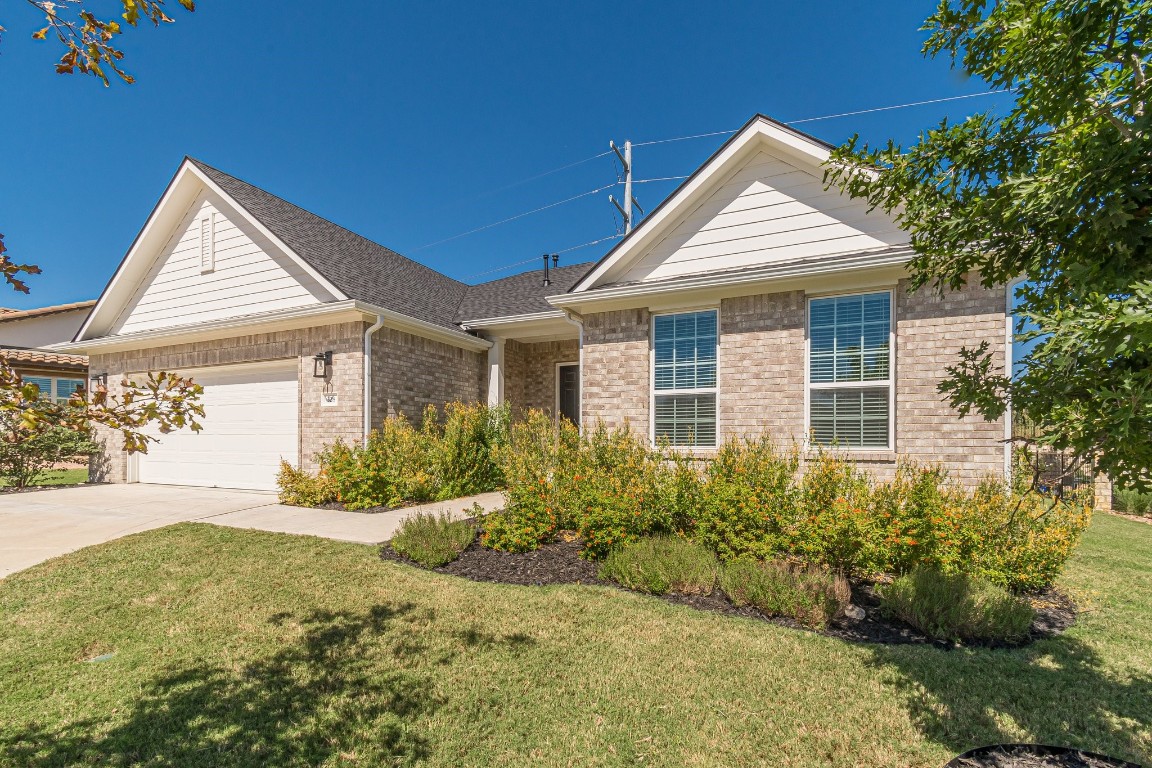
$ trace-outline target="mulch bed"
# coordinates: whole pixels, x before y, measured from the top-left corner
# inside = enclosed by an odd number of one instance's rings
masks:
[[[1117,759],[1073,749],[1040,745],[1013,744],[983,747],[969,751],[953,759],[943,768],[1141,768],[1138,765]]]
[[[30,486],[24,488],[0,487],[0,495],[7,494],[15,494],[58,489],[75,488],[90,485],[95,485],[100,483],[94,483],[87,482],[83,483],[57,484]]]
[[[602,585],[624,589],[614,582],[600,579],[597,564],[579,557],[582,547],[580,541],[570,536],[527,553],[508,553],[485,548],[476,539],[455,561],[431,570],[476,581],[529,586],[568,584]],[[842,615],[820,634],[860,643],[897,644],[933,644],[946,649],[954,644],[932,640],[907,624],[882,616],[874,582],[858,581],[852,584],[852,603],[856,616]],[[1076,603],[1054,588],[1031,597],[1037,614],[1028,639],[1017,643],[984,643],[982,647],[1004,648],[1025,646],[1037,639],[1058,634],[1074,624],[1077,612]],[[768,616],[752,606],[736,606],[720,589],[708,595],[669,594],[658,597],[667,602],[707,611],[759,620],[791,628],[808,630],[801,623],[786,617]],[[417,567],[423,567],[397,554],[387,542],[380,549],[381,559]]]

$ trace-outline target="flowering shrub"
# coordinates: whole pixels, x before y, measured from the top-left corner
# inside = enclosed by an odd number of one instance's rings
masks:
[[[559,529],[575,530],[582,538],[587,558],[601,558],[614,548],[654,533],[669,533],[686,530],[691,524],[691,513],[699,501],[699,477],[686,458],[651,448],[625,428],[611,430],[601,425],[581,436],[574,426],[563,420],[558,424],[544,412],[531,411],[512,427],[508,443],[494,454],[508,484],[506,509],[486,517],[483,543],[490,548],[508,551],[528,551],[552,539]]]
[[[492,453],[508,439],[508,409],[450,402],[444,409],[443,416],[432,405],[426,409],[418,429],[402,415],[385,419],[380,428],[371,433],[365,445],[348,445],[340,441],[326,447],[318,457],[320,472],[332,486],[332,500],[341,501],[349,510],[380,506],[396,506],[404,503],[443,500],[495,490],[504,482],[499,467],[492,459]],[[294,476],[281,475],[282,480],[300,482],[299,469]],[[281,482],[281,494],[288,492]]]
[[[298,506],[316,507],[335,500],[336,490],[325,474],[314,475],[302,469],[296,468],[282,459],[277,477],[277,484],[279,489],[278,500],[283,504]]]

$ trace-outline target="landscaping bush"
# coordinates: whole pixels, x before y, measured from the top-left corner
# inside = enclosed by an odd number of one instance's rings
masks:
[[[653,449],[626,428],[612,429],[599,425],[582,437],[572,424],[539,411],[530,411],[512,427],[507,443],[494,453],[508,485],[505,509],[486,518],[483,542],[487,547],[507,551],[529,551],[552,539],[559,529],[575,530],[585,543],[584,556],[602,558],[613,548],[653,534],[687,531],[700,497],[700,479],[689,458]]]
[[[1114,491],[1112,502],[1112,509],[1118,513],[1140,516],[1152,516],[1152,493],[1143,493],[1129,489],[1118,487]]]
[[[888,615],[904,621],[933,639],[955,641],[1019,641],[1027,637],[1035,612],[1028,603],[986,580],[964,574],[945,574],[935,568],[921,567],[879,589],[883,611]]]
[[[822,568],[796,566],[780,560],[760,561],[749,558],[740,558],[727,563],[722,567],[719,578],[721,588],[737,606],[752,605],[767,615],[790,617],[813,629],[822,629],[848,606],[851,598],[850,585],[845,577]]]
[[[756,439],[730,440],[721,445],[708,469],[696,520],[696,536],[724,560],[748,556],[760,559],[770,558],[787,549],[788,532],[794,528],[799,512],[799,497],[796,480],[799,463],[799,452],[779,453],[767,437]]]
[[[664,535],[645,538],[613,549],[608,554],[600,568],[600,578],[613,580],[630,589],[657,595],[673,592],[685,594],[710,594],[717,579],[718,564],[714,555],[704,546],[680,537]]]
[[[443,500],[495,490],[503,484],[503,474],[493,459],[493,452],[506,442],[508,434],[508,412],[506,407],[491,408],[481,405],[449,403],[441,415],[433,405],[427,408],[418,429],[402,415],[386,418],[380,428],[371,433],[365,445],[348,445],[340,441],[326,447],[318,457],[322,472],[330,481],[336,499],[350,509],[356,509]]]
[[[289,505],[307,507],[316,507],[335,500],[336,491],[329,478],[323,474],[314,475],[302,469],[293,467],[288,461],[281,460],[279,472],[277,476],[278,495],[280,503]]]
[[[403,520],[390,543],[395,552],[425,567],[434,568],[455,560],[475,539],[476,531],[474,524],[467,520],[454,520],[448,515],[442,513],[438,515],[420,512]]]
[[[33,485],[57,464],[66,461],[85,461],[100,450],[88,433],[59,426],[29,428],[22,423],[21,416],[17,411],[0,411],[0,477],[9,486],[22,488]]]

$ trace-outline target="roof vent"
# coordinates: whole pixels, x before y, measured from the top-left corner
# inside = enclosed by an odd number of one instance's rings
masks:
[[[543,286],[547,287],[551,285],[549,265],[549,259],[551,259],[551,266],[553,270],[558,266],[559,256],[558,254],[544,254],[543,259],[544,267]]]

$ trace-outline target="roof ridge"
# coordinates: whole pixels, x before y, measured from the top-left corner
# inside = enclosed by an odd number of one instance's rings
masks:
[[[318,219],[351,235],[367,242],[377,247],[382,248],[420,268],[431,271],[461,286],[467,287],[467,284],[457,280],[427,265],[413,259],[387,246],[373,240],[361,234],[265,189],[261,187],[195,158],[186,155],[185,158],[203,170],[206,169],[258,190],[282,203]],[[240,201],[235,201],[245,208],[247,212],[266,226],[269,225]]]

